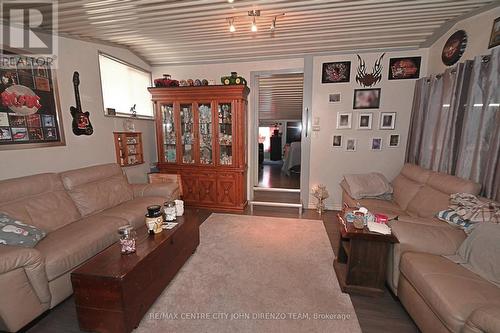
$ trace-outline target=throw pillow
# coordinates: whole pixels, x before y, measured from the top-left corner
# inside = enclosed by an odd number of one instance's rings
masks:
[[[453,209],[445,209],[447,210],[439,211],[436,215],[436,217],[441,220],[448,223],[453,226],[456,227],[463,229],[464,231],[469,232],[473,223],[472,223],[468,220],[464,219]]]
[[[500,257],[500,247],[498,242],[500,238],[500,224],[488,223],[480,223],[475,226],[470,235],[466,238],[457,251],[457,256],[461,258],[461,265],[487,280],[500,287],[500,260],[497,259]]]
[[[42,239],[46,236],[45,232],[33,226],[25,224],[15,219],[4,213],[0,212],[0,244],[20,246],[27,247],[33,247]]]

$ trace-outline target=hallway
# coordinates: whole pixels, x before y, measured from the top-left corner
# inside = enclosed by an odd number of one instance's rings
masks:
[[[289,176],[281,172],[283,161],[274,161],[264,160],[262,167],[263,168],[259,168],[258,187],[279,188],[300,189],[300,173],[295,172],[291,172]]]

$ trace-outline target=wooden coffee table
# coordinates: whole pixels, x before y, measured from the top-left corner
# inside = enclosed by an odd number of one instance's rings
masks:
[[[137,250],[135,254],[123,255],[119,252],[121,248],[119,243],[115,243],[83,264],[71,274],[77,312],[80,328],[85,331],[104,332],[130,332],[137,327],[146,312],[183,265],[196,249],[199,243],[199,223],[198,214],[193,210],[186,209],[184,216],[177,218],[178,225],[174,228],[155,235],[148,235],[145,225],[137,230]]]
[[[337,214],[337,220],[340,230],[338,257],[334,260],[333,265],[342,291],[349,293],[353,293],[371,296],[383,296],[389,247],[390,243],[398,243],[397,239],[393,234],[385,235],[368,231],[366,227],[363,229],[358,229],[354,228],[353,224],[345,221],[340,214]]]

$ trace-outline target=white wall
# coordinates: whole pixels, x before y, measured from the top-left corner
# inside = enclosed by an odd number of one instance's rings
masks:
[[[56,72],[58,83],[61,110],[66,141],[66,146],[43,148],[0,151],[0,179],[4,179],[45,172],[56,172],[98,164],[116,162],[115,153],[113,131],[123,131],[122,123],[124,118],[116,118],[104,116],[98,65],[98,51],[102,51],[123,60],[148,70],[151,68],[139,58],[126,49],[65,38],[59,38],[59,63]],[[146,164],[125,168],[129,180],[133,182],[141,182],[146,180],[146,174],[150,168],[150,163],[156,161],[154,122],[145,120],[134,120],[137,131],[142,131],[145,158]],[[90,111],[90,117],[94,130],[94,134],[90,136],[74,136],[71,128],[72,118],[69,111],[70,106],[75,105],[72,77],[74,71],[78,71],[80,75],[80,92],[83,111]]]
[[[435,74],[443,72],[447,67],[442,63],[441,54],[443,47],[449,37],[458,30],[465,30],[468,37],[467,45],[464,53],[459,61],[472,60],[475,56],[488,54],[492,51],[488,48],[489,40],[493,22],[496,18],[500,16],[500,5],[498,7],[463,20],[458,22],[446,33],[434,43],[433,43],[429,49],[428,74]]]
[[[353,110],[353,103],[354,89],[363,88],[354,80],[358,62],[355,54],[314,57],[312,117],[320,117],[320,131],[311,133],[310,186],[318,184],[326,184],[331,196],[326,202],[328,208],[340,209],[341,205],[341,192],[339,184],[344,174],[351,173],[381,172],[390,180],[398,174],[404,162],[405,148],[407,139],[415,80],[388,80],[389,59],[393,57],[416,56],[422,56],[421,77],[426,75],[426,49],[412,52],[387,52],[383,59],[383,76],[381,82],[377,83],[373,88],[381,88],[380,109]],[[321,84],[322,62],[351,61],[351,81],[347,83],[339,83]],[[346,138],[357,138],[357,152],[347,152],[342,148],[332,148],[332,140],[334,134],[343,136],[343,145],[345,147]],[[395,130],[379,130],[380,112],[397,112]],[[353,116],[352,129],[336,129],[336,122],[337,112],[351,112]],[[359,113],[369,112],[373,113],[372,130],[356,130],[356,124]],[[369,72],[374,63],[383,52],[378,53],[365,53],[360,55],[366,63]],[[400,143],[398,148],[388,148],[387,142],[390,134],[400,134]],[[373,137],[382,137],[382,151],[370,151],[370,144]],[[341,103],[329,103],[328,96],[333,93],[341,93]],[[315,199],[311,198],[310,205],[315,203]]]

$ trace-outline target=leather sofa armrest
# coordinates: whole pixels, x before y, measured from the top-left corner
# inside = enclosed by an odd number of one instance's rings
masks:
[[[437,255],[448,255],[456,253],[457,249],[465,239],[466,235],[461,229],[455,228],[443,223],[436,223],[436,225],[425,223],[419,223],[418,219],[413,223],[410,217],[400,217],[400,221],[392,221],[391,226],[393,234],[398,238],[401,254],[408,251],[427,253]]]
[[[45,261],[43,256],[37,249],[6,245],[0,245],[0,295],[0,329],[9,330],[17,330],[42,312],[49,308],[50,304],[51,298],[45,267]]]
[[[481,333],[485,332],[490,333],[500,333],[500,306],[484,306],[473,311],[471,315],[467,319],[462,332],[465,333]]]
[[[0,245],[0,274],[5,274],[20,268],[24,269],[24,271],[30,283],[38,297],[41,303],[50,303],[51,296],[48,286],[48,281],[45,269],[45,261],[42,255],[37,249],[6,245]],[[10,288],[10,285],[0,285],[0,290],[4,288]]]
[[[168,201],[170,200],[174,200],[179,198],[179,185],[175,182],[169,182],[167,183],[159,183],[137,184],[132,184],[133,194],[134,192],[134,198],[143,197],[154,196],[158,196],[163,198]]]

